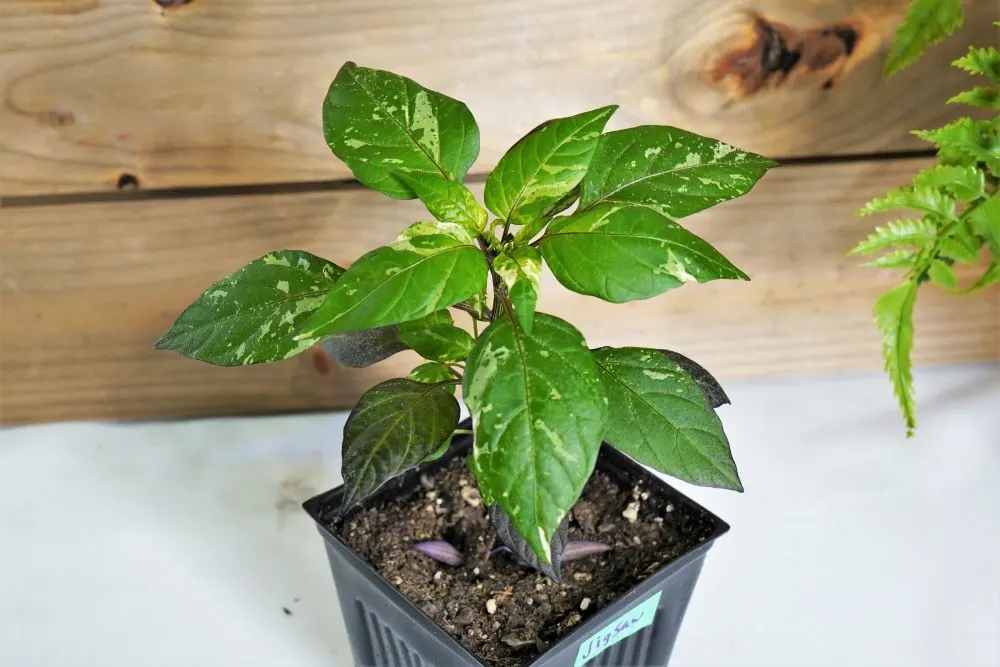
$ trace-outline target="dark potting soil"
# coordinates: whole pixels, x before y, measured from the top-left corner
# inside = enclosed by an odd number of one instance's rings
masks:
[[[432,475],[423,475],[418,492],[351,515],[342,525],[333,527],[347,545],[462,645],[490,667],[523,667],[539,655],[544,649],[666,564],[710,536],[713,524],[696,508],[673,502],[640,484],[624,487],[603,472],[595,472],[570,515],[569,539],[588,540],[612,546],[612,550],[562,565],[562,583],[556,583],[533,570],[522,567],[505,551],[489,558],[492,534],[484,505],[464,460],[458,457]],[[414,551],[409,545],[424,540],[447,540],[463,554],[464,562],[456,568],[441,564]]]

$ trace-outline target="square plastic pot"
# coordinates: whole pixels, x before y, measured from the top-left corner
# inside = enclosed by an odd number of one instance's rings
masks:
[[[709,537],[632,588],[612,604],[586,620],[525,667],[653,667],[667,664],[705,557],[714,540],[730,529],[727,524],[627,457],[605,444],[600,451],[597,467],[625,486],[641,480],[645,486],[655,488],[675,505],[697,509],[714,525]],[[324,524],[327,517],[335,515],[342,501],[343,486],[306,500],[303,507],[315,521],[324,540],[356,666],[361,667],[486,667],[484,663],[471,654],[348,548],[346,544]],[[456,439],[453,448],[442,458],[412,470],[382,488],[366,505],[375,504],[388,498],[417,491],[420,473],[435,471],[456,456],[464,456],[471,445],[471,437]]]

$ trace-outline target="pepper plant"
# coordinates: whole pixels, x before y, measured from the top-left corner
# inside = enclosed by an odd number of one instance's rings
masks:
[[[523,560],[540,568],[557,567],[566,543],[565,518],[593,471],[602,440],[663,473],[695,484],[743,490],[727,439],[714,409],[729,400],[707,371],[678,353],[652,348],[589,348],[582,334],[562,318],[536,311],[544,263],[567,289],[615,303],[649,298],[691,282],[748,277],[714,248],[676,220],[746,193],[774,162],[720,142],[672,127],[645,126],[604,133],[615,105],[545,122],[524,136],[502,157],[485,182],[484,208],[462,181],[479,154],[479,129],[465,104],[396,74],[347,63],[340,69],[323,103],[325,141],[362,184],[394,199],[420,199],[430,216],[404,229],[395,242],[365,254],[347,269],[302,250],[275,250],[207,288],[156,345],[208,363],[230,366],[281,361],[320,344],[345,365],[366,366],[408,348],[427,359],[406,377],[380,383],[364,394],[346,422],[343,437],[344,508],[355,506],[392,478],[446,450],[459,422],[458,386],[474,420],[474,446],[467,460],[502,540]],[[471,318],[467,329],[454,324],[455,311]]]
[[[958,295],[976,292],[1000,281],[1000,114],[989,118],[963,117],[939,129],[913,132],[936,147],[938,164],[917,173],[910,184],[869,202],[860,212],[864,215],[904,210],[911,214],[882,225],[851,250],[852,254],[879,255],[864,265],[903,271],[901,283],[878,298],[874,307],[875,321],[882,335],[882,350],[887,373],[903,414],[908,436],[912,436],[916,425],[911,356],[914,337],[913,315],[919,288],[928,281]],[[962,23],[963,13],[960,0],[913,0],[897,32],[885,68],[889,76],[915,61],[927,47],[944,39]],[[953,96],[949,101],[1000,113],[1000,52],[994,47],[970,47],[967,55],[951,63],[989,84]],[[979,264],[984,253],[989,261],[979,278],[967,286],[961,286],[954,268],[956,264]]]

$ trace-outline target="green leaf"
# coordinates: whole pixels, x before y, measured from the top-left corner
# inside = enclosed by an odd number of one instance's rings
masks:
[[[953,32],[962,24],[963,16],[960,0],[912,0],[909,5],[902,25],[898,29],[893,40],[885,67],[885,76],[891,76],[916,61],[927,47],[938,43]]]
[[[907,269],[912,268],[920,254],[918,250],[904,249],[900,249],[888,253],[875,259],[861,264],[861,266],[874,268]]]
[[[457,223],[461,225],[474,235],[485,227],[488,217],[487,212],[479,205],[471,191],[460,183],[444,179],[440,176],[412,173],[400,173],[399,177],[409,186],[437,221]]]
[[[427,463],[435,461],[444,456],[451,448],[456,433],[453,432],[437,449],[422,460],[421,463]],[[453,391],[455,387],[451,387]]]
[[[1000,283],[1000,262],[993,260],[990,264],[985,272],[973,286],[966,290],[966,293],[970,293],[975,292],[998,283]]]
[[[541,268],[541,256],[535,248],[528,246],[516,247],[510,254],[502,253],[494,259],[494,269],[501,278],[506,286],[518,320],[525,333],[530,335],[536,304],[540,290]]]
[[[977,87],[971,90],[962,92],[948,99],[947,104],[960,103],[972,106],[996,110],[1000,110],[1000,89],[987,87]]]
[[[901,219],[892,221],[883,226],[878,227],[863,241],[859,243],[850,251],[850,255],[871,254],[894,246],[901,247],[922,247],[934,241],[937,235],[937,226],[930,220],[924,219]]]
[[[860,211],[861,216],[903,209],[911,209],[940,216],[947,219],[955,219],[954,212],[955,202],[953,198],[938,189],[930,188],[917,188],[905,187],[896,190],[892,190],[883,197],[871,200]]]
[[[537,312],[531,334],[527,335],[508,318],[496,321],[480,336],[467,361],[463,389],[476,429],[472,468],[484,498],[494,499],[513,520],[518,532],[529,542],[542,563],[551,563],[550,542],[562,519],[577,500],[594,467],[607,414],[607,402],[594,359],[581,334],[569,324],[552,316]]]
[[[292,339],[298,326],[310,317],[336,285],[344,270],[334,264],[307,252],[294,250],[277,250],[253,261],[229,276],[213,284],[179,316],[170,329],[156,344],[156,348],[174,350],[187,357],[217,365],[230,366],[271,362],[287,358],[306,350],[313,343],[303,344]]]
[[[987,76],[1000,86],[1000,52],[994,47],[981,48],[970,46],[968,54],[956,60],[952,64],[972,74]]]
[[[717,279],[750,279],[706,242],[651,208],[604,204],[554,221],[538,244],[543,257],[560,283],[571,290],[617,303],[652,297],[688,282],[706,282]]]
[[[425,174],[461,181],[479,154],[479,130],[470,111],[463,103],[421,86],[412,80],[389,72],[361,67],[349,62],[341,68],[329,89],[323,104],[323,129],[326,140],[336,156],[346,163],[360,183],[394,198],[409,199],[415,196],[414,190],[399,177],[399,173]]]
[[[600,139],[589,169],[581,185],[581,209],[591,208],[603,203],[617,203],[649,207],[671,218],[683,217],[747,193],[769,168],[776,166],[775,162],[749,152],[744,152],[722,142],[673,127],[661,126],[642,126],[605,134]]]
[[[322,340],[321,345],[329,355],[343,365],[355,368],[368,367],[406,349],[407,345],[400,339],[399,328],[394,325],[340,334]]]
[[[449,437],[459,422],[460,408],[456,399],[443,385],[431,385],[407,379],[392,379],[377,385],[364,394],[350,415],[344,427],[342,472],[345,486],[343,509],[349,509],[377,490],[382,484],[420,463]]]
[[[472,244],[466,230],[452,223],[433,223],[425,222],[410,226],[394,244],[367,253],[351,266],[313,316],[303,327],[298,340],[313,340],[342,332],[367,329],[414,320],[473,296],[485,288],[488,267],[482,252]]]
[[[448,363],[453,363],[465,359],[472,347],[474,341],[471,335],[463,329],[451,324],[439,324],[428,326],[416,326],[409,323],[401,325],[401,337],[405,343],[423,357],[430,360]]]
[[[988,245],[994,257],[1000,258],[1000,195],[994,194],[991,198],[982,203],[969,213],[969,222],[974,232],[984,239]]]
[[[515,144],[502,158],[487,179],[485,187],[485,202],[490,211],[514,225],[522,225],[534,219],[543,218],[574,190],[586,172],[601,132],[617,106],[608,106],[569,117],[550,120],[529,133]]]
[[[483,320],[487,319],[485,315],[488,309],[488,298],[485,284],[482,290],[471,296],[462,303],[470,308],[477,319]]]
[[[408,375],[408,379],[418,382],[430,384],[435,384],[449,381],[455,379],[455,376],[447,366],[441,363],[432,361],[420,365],[414,368]],[[450,389],[454,390],[453,385]]]
[[[639,462],[666,474],[693,484],[742,491],[742,487],[723,427],[698,382],[670,357],[655,349],[604,347],[594,351],[609,400],[609,416],[604,433],[604,439]]]
[[[665,355],[694,380],[704,393],[710,407],[714,409],[730,403],[728,396],[715,378],[703,367],[689,358],[679,353],[666,349],[658,351]]]
[[[561,579],[561,568],[563,557],[568,541],[568,516],[563,519],[556,531],[552,534],[549,549],[551,556],[551,563],[542,563],[530,544],[520,533],[516,528],[512,520],[499,505],[492,504],[489,509],[490,520],[499,541],[510,549],[512,554],[519,564],[536,570],[558,583]]]
[[[953,292],[958,291],[959,286],[958,279],[952,266],[938,258],[932,261],[928,271],[928,275],[934,283],[947,290]]]
[[[939,129],[926,131],[914,131],[913,134],[937,146],[939,151],[939,158],[949,164],[961,164],[974,165],[978,162],[985,162],[993,172],[1000,172],[1000,139],[989,121],[979,121],[968,118],[961,118]]]
[[[943,190],[963,202],[969,202],[984,195],[985,182],[983,171],[973,166],[959,166],[937,165],[918,172],[914,178],[914,187],[919,193],[927,189]]]
[[[913,343],[913,312],[919,284],[915,281],[911,281],[885,293],[878,299],[874,307],[874,313],[876,324],[883,337],[882,348],[886,371],[892,384],[906,423],[908,437],[912,435],[915,427],[915,401],[911,370],[911,355]]]
[[[983,241],[967,230],[965,225],[953,227],[950,233],[943,237],[937,250],[938,254],[943,257],[960,263],[975,264],[978,260]]]

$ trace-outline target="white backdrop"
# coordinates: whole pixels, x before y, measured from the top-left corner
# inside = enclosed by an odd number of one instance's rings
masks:
[[[879,376],[726,385],[734,404],[721,410],[747,491],[744,495],[680,486],[734,526],[710,553],[675,650],[673,667],[1000,666],[1000,367],[982,366],[921,371],[917,375],[921,421],[916,439],[907,442],[885,378]],[[0,531],[0,665],[19,667],[348,667],[352,662],[321,540],[298,503],[339,483],[339,443],[344,414],[142,424],[62,424],[0,430]]]

